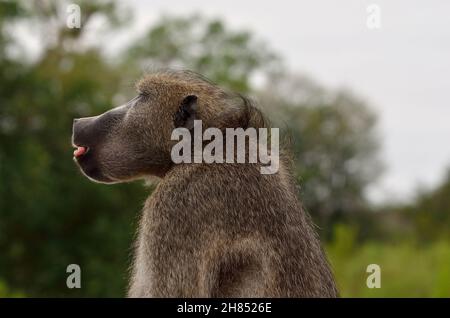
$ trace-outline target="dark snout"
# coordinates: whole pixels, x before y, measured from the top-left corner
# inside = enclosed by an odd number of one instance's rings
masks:
[[[72,138],[72,142],[73,146],[78,147],[87,147],[91,146],[94,142],[95,136],[95,121],[96,117],[90,117],[86,118],[80,118],[74,119],[73,123]]]
[[[75,162],[78,164],[84,174],[92,180],[103,182],[110,182],[111,180],[103,173],[101,168],[102,164],[99,160],[100,145],[105,137],[107,129],[106,123],[102,120],[100,115],[95,117],[91,117],[74,119],[73,123],[72,144],[76,149],[73,154]]]
[[[98,116],[74,119],[73,126],[73,133],[72,140],[74,146],[82,146],[91,148],[97,146],[114,127],[116,125],[120,123],[125,114],[128,107],[118,107]]]
[[[111,154],[114,154],[113,146],[118,135],[120,135],[121,124],[128,108],[128,106],[117,107],[98,116],[74,119],[73,123],[72,144],[76,148],[73,154],[75,161],[80,167],[83,173],[91,179],[95,181],[104,182],[108,183],[112,181],[110,177],[110,162]]]

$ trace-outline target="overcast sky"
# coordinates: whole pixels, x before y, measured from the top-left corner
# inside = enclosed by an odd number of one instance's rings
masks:
[[[134,11],[134,19],[129,31],[113,35],[111,41],[121,45],[143,32],[156,21],[161,14],[189,15],[197,11],[209,17],[221,17],[232,29],[249,29],[260,39],[266,41],[273,50],[280,53],[287,65],[292,71],[307,75],[329,88],[347,87],[365,100],[379,113],[379,131],[382,144],[381,155],[387,169],[369,194],[374,201],[389,199],[404,200],[412,196],[419,186],[432,187],[442,180],[446,168],[450,166],[450,2],[446,0],[386,0],[382,1],[348,0],[343,1],[329,0],[292,1],[232,0],[132,0],[123,3]],[[369,29],[366,24],[368,15],[367,8],[370,4],[377,4],[381,10],[381,29]]]

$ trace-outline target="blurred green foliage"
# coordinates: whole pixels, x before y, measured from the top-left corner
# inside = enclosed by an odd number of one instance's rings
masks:
[[[208,20],[199,15],[195,14],[187,17],[176,17],[164,16],[141,38],[126,51],[126,63],[138,65],[142,68],[146,66],[159,67],[186,68],[191,69],[233,90],[245,93],[251,89],[250,77],[255,71],[264,72],[275,71],[279,61],[277,55],[273,53],[261,42],[254,38],[251,33],[244,31],[235,31],[227,29],[223,22],[219,20]]]
[[[72,161],[71,126],[73,118],[95,115],[123,102],[134,94],[130,86],[144,69],[166,66],[190,68],[229,88],[256,96],[276,126],[280,127],[290,139],[302,199],[318,225],[343,295],[348,296],[450,296],[449,251],[450,175],[439,188],[422,194],[407,206],[393,206],[375,210],[366,201],[364,191],[382,170],[377,152],[376,117],[363,101],[346,91],[328,91],[310,80],[285,72],[279,57],[249,32],[231,30],[220,20],[210,20],[196,14],[184,18],[164,16],[143,35],[111,58],[99,41],[85,41],[86,33],[94,30],[92,21],[101,19],[107,27],[98,31],[97,38],[124,29],[131,19],[128,12],[112,1],[76,1],[82,9],[82,29],[68,29],[65,24],[67,1],[0,1],[0,194],[0,297],[43,296],[125,296],[133,236],[143,202],[152,189],[137,183],[110,186],[95,184],[82,177]],[[39,41],[40,51],[37,57],[32,57],[15,32],[18,25],[27,26]],[[382,289],[367,290],[365,269],[370,262],[382,266]],[[82,289],[66,288],[66,266],[72,263],[79,264],[82,270]],[[252,78],[262,74],[269,80],[266,87],[255,87]]]
[[[403,214],[412,215],[415,231],[421,240],[427,241],[439,238],[445,235],[447,239],[450,239],[450,170],[448,170],[444,180],[438,188],[434,190],[422,191],[418,196],[415,203],[412,205],[408,205],[401,210]]]
[[[450,297],[450,242],[443,240],[420,244],[414,241],[403,241],[391,243],[382,243],[374,241],[369,241],[362,244],[358,243],[355,228],[340,224],[335,226],[335,237],[327,246],[327,254],[333,267],[339,290],[342,297]],[[381,269],[381,288],[375,288],[371,289],[366,286],[366,280],[368,276],[366,269],[369,264],[378,264]]]
[[[376,117],[363,101],[355,97],[348,91],[327,91],[309,79],[295,75],[278,75],[271,81],[270,85],[259,94],[259,99],[267,104],[266,109],[275,126],[284,128],[289,139],[289,147],[293,152],[294,164],[304,203],[320,225],[324,228],[326,237],[331,238],[333,223],[358,218],[358,222],[364,221],[360,216],[369,209],[364,192],[369,184],[375,181],[382,171],[382,166],[377,155],[378,143],[375,127]]]

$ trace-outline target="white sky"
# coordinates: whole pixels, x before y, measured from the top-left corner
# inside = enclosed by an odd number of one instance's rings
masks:
[[[370,1],[358,0],[263,1],[251,0],[242,1],[194,0],[135,0],[126,3],[135,11],[136,24],[135,29],[139,31],[155,22],[161,13],[186,15],[193,12],[199,12],[212,17],[221,17],[233,28],[248,28],[282,55],[291,70],[309,75],[320,83],[330,88],[347,87],[367,100],[379,115],[379,130],[382,141],[382,156],[387,168],[380,180],[370,191],[370,197],[376,201],[387,199],[405,199],[413,194],[419,185],[432,187],[440,181],[446,168],[450,166],[450,1],[444,0],[423,1],[401,0]],[[371,30],[366,27],[367,6],[373,3],[378,4],[381,10],[381,29]]]
[[[156,21],[162,13],[184,15],[198,12],[210,17],[221,17],[232,29],[248,29],[282,56],[287,66],[294,71],[308,75],[321,84],[331,88],[346,87],[365,99],[379,113],[379,129],[382,142],[382,157],[387,169],[378,183],[373,186],[369,194],[376,203],[386,199],[403,200],[411,196],[419,186],[433,187],[441,180],[446,167],[450,167],[450,97],[450,0],[396,0],[380,0],[376,1],[358,0],[337,1],[333,0],[287,1],[237,0],[130,0],[122,3],[134,11],[134,20],[127,32],[115,34],[109,41],[110,45],[123,45],[143,32]],[[381,9],[381,29],[371,30],[366,27],[367,7],[371,3],[378,4]]]

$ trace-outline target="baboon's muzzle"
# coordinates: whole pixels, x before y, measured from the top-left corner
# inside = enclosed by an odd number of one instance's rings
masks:
[[[97,116],[95,117],[91,117],[74,119],[73,124],[72,145],[76,148],[74,152],[74,159],[86,176],[97,181],[106,182],[112,181],[101,172],[98,154],[99,146],[106,133],[106,127],[102,127],[102,121],[98,119],[102,116]]]
[[[74,158],[79,158],[86,154],[100,142],[100,140],[104,134],[104,129],[101,129],[99,119],[99,115],[95,117],[91,117],[75,119],[74,118],[73,127],[72,144],[76,149],[74,153]]]
[[[72,144],[76,149],[74,152],[74,161],[78,164],[85,175],[94,180],[102,182],[112,182],[111,178],[107,176],[108,174],[107,167],[108,163],[103,161],[109,156],[105,155],[108,144],[111,143],[113,132],[118,130],[123,119],[131,105],[129,102],[128,104],[114,108],[98,116],[74,119],[73,124]]]

